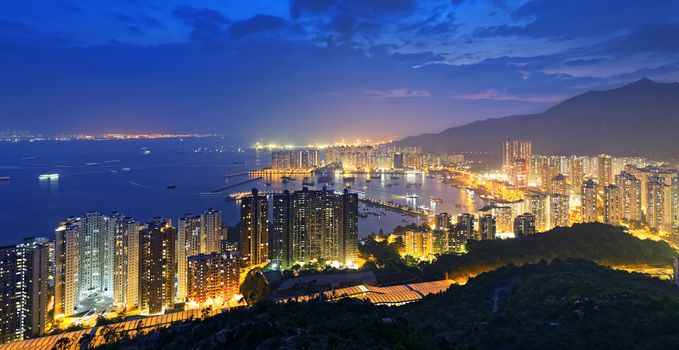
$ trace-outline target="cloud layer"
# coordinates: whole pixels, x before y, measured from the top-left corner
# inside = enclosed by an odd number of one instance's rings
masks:
[[[483,118],[540,111],[565,98],[590,89],[605,89],[645,76],[665,82],[679,79],[679,1],[600,0],[587,2],[528,0],[313,0],[225,2],[199,1],[48,1],[0,2],[0,115],[4,128],[50,132],[155,131],[192,131],[225,133],[241,140],[314,141],[361,137],[392,137],[437,130]]]

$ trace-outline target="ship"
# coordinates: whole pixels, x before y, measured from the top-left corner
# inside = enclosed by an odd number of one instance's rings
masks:
[[[8,181],[12,178],[9,176],[2,176],[1,178],[0,176],[0,181]]]
[[[415,193],[411,194],[406,194],[406,198],[409,199],[417,199],[418,197],[419,196]]]
[[[59,178],[59,174],[55,174],[57,173],[53,174],[42,174],[37,177],[41,180],[58,180]]]

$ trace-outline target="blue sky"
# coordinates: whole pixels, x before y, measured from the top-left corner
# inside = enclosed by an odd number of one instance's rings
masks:
[[[615,87],[646,76],[659,81],[679,81],[679,2],[622,0],[578,1],[443,0],[439,1],[392,0],[194,1],[95,0],[89,1],[54,0],[50,1],[12,0],[0,2],[0,128],[44,132],[107,132],[112,131],[207,132],[224,133],[240,140],[264,139],[285,142],[333,141],[344,138],[389,138],[434,131],[480,119],[541,111],[568,97],[592,89]]]

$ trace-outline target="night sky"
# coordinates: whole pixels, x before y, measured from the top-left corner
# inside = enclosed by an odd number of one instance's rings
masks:
[[[110,0],[106,1],[54,0],[0,0],[0,130],[12,129],[34,132],[191,132],[224,133],[238,140],[292,142],[335,141],[339,139],[397,137],[440,130],[474,120],[541,111],[566,98],[587,90],[612,88],[645,76],[658,81],[679,81],[679,1],[607,0],[603,1],[413,0],[176,1]]]

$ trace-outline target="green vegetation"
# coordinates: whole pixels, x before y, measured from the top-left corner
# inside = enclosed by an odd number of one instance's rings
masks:
[[[132,340],[124,340],[107,348],[163,349],[271,349],[275,348],[302,349],[544,349],[570,348],[577,349],[674,348],[679,341],[679,288],[671,283],[628,272],[609,269],[584,260],[554,260],[553,262],[504,267],[492,272],[482,274],[462,286],[453,285],[449,291],[402,307],[381,307],[354,300],[331,303],[317,301],[279,305],[264,303],[250,308],[234,310],[202,321],[187,322]]]
[[[269,286],[259,269],[254,269],[249,271],[244,281],[240,286],[240,292],[243,296],[245,300],[249,305],[253,305],[259,303],[265,299],[270,291]]]
[[[365,245],[359,247],[361,256],[370,262],[363,268],[378,271],[405,271],[416,274],[424,281],[438,280],[446,278],[464,279],[511,264],[518,265],[569,258],[584,259],[606,266],[633,265],[659,265],[670,266],[676,251],[664,242],[639,239],[627,233],[621,228],[598,223],[576,224],[571,227],[559,227],[547,232],[521,238],[505,240],[470,241],[467,246],[468,254],[449,253],[440,255],[432,262],[416,262],[402,258],[398,255],[399,243],[389,244],[382,242],[368,241]]]
[[[515,240],[470,242],[467,255],[444,254],[432,263],[409,262],[398,255],[399,243],[369,241],[361,247],[361,255],[370,261],[364,268],[374,270],[379,274],[402,276],[408,274],[422,280],[436,280],[448,275],[454,277],[475,276],[464,285],[453,285],[448,291],[402,307],[379,307],[354,299],[331,303],[317,301],[276,305],[265,300],[270,287],[258,270],[251,271],[240,290],[252,307],[233,310],[202,321],[189,321],[131,340],[123,339],[107,348],[164,349],[271,349],[275,348],[300,349],[547,349],[572,348],[576,349],[673,348],[679,343],[679,288],[671,283],[634,273],[614,270],[600,265],[669,265],[675,252],[667,243],[638,239],[615,227],[599,224],[581,224]]]
[[[672,257],[677,253],[667,243],[649,240],[641,240],[625,232],[622,228],[596,223],[576,224],[571,227],[556,228],[547,232],[517,239],[485,241],[471,241],[467,247],[468,253],[463,255],[445,254],[438,257],[434,262],[421,264],[424,279],[433,280],[445,278],[446,274],[451,278],[462,278],[493,270],[510,264],[519,265],[557,259],[573,258],[590,260],[605,266],[634,265],[671,265]]]

